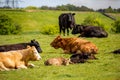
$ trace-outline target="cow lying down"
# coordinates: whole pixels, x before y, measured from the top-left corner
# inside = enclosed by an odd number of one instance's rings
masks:
[[[112,53],[116,54],[120,54],[120,49],[119,49],[112,51]]]
[[[28,69],[26,68],[30,66],[33,67],[35,66],[32,64],[27,63],[30,61],[34,61],[42,59],[41,58],[38,52],[34,46],[30,47],[29,45],[27,48],[28,49],[18,50],[11,51],[5,52],[0,52],[0,71],[8,70],[15,69],[22,69],[20,68]]]
[[[70,59],[67,59],[60,57],[56,58],[51,58],[45,61],[44,64],[47,65],[52,65],[56,66],[65,65],[69,65],[70,61]]]
[[[92,54],[96,54],[98,50],[98,49],[94,43],[93,45],[93,43],[83,39],[77,38],[62,38],[59,36],[57,36],[51,43],[50,45],[56,49],[61,48],[63,49],[65,53],[81,53]]]
[[[99,38],[108,37],[108,33],[101,27],[97,26],[87,26],[81,25],[77,25],[73,28],[72,33],[72,34],[76,34],[80,33],[80,36],[78,37],[98,37]]]
[[[14,50],[19,50],[24,49],[28,46],[27,45],[31,46],[35,46],[35,47],[39,53],[42,53],[42,50],[39,43],[38,44],[38,40],[37,42],[34,38],[32,41],[31,39],[31,42],[26,43],[22,43],[12,44],[4,45],[0,45],[0,52],[4,52]]]
[[[76,63],[74,64],[79,63],[84,63],[89,59],[97,59],[94,55],[82,54],[74,54],[71,56],[70,57],[71,64],[72,62],[73,64]]]

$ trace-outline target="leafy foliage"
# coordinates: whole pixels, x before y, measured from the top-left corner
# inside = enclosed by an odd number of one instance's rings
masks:
[[[41,32],[41,33],[49,35],[52,35],[58,33],[58,28],[57,30],[58,26],[52,25],[47,25],[45,26],[44,26]]]
[[[24,9],[37,9],[37,7],[33,6],[29,6]]]
[[[65,5],[61,5],[54,7],[43,6],[40,8],[46,10],[44,9],[55,10],[70,11],[92,11],[94,10],[89,8],[85,6],[83,6],[79,7],[71,4],[67,4]]]
[[[116,20],[113,24],[112,32],[113,31],[116,33],[120,33],[120,19],[118,20]]]
[[[21,32],[21,28],[18,24],[14,23],[12,19],[6,15],[4,14],[0,14],[0,34],[3,35],[16,34],[20,33]]]
[[[98,26],[105,28],[105,25],[102,23],[101,19],[91,16],[87,16],[89,17],[86,17],[82,24],[85,25]]]

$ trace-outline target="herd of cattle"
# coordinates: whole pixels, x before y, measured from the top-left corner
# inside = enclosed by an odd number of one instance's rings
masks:
[[[45,61],[44,64],[47,65],[55,65],[57,66],[62,65],[66,65],[79,63],[83,63],[87,61],[89,59],[97,59],[94,55],[98,53],[98,47],[93,43],[87,40],[79,38],[73,37],[75,38],[69,37],[71,38],[62,38],[61,36],[57,36],[50,44],[52,48],[53,47],[56,49],[60,48],[63,49],[64,53],[68,53],[72,54],[69,59],[68,59],[61,57],[51,58]],[[12,44],[6,45],[1,45],[0,48],[0,71],[20,69],[22,68],[27,69],[29,67],[34,67],[34,64],[31,64],[27,62],[32,61],[40,60],[41,58],[40,54],[38,53],[42,53],[42,50],[39,43],[35,40],[31,40],[31,42],[25,43]],[[69,29],[72,29],[72,34],[75,34],[80,33],[80,37],[107,37],[108,35],[108,34],[104,29],[100,27],[90,26],[77,25],[76,26],[74,17],[75,13],[64,13],[59,16],[60,34],[63,30],[63,34],[65,35],[65,31],[67,28],[67,35],[69,35]],[[116,54],[120,53],[120,49],[111,52]]]

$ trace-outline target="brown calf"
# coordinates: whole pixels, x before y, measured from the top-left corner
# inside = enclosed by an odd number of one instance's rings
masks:
[[[51,58],[44,62],[45,65],[53,65],[57,66],[64,65],[69,65],[70,61],[69,59],[61,58],[63,57],[60,57],[56,58]]]

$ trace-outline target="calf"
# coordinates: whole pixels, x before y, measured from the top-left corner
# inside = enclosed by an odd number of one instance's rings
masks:
[[[38,53],[38,52],[34,46],[30,47],[30,45],[27,49],[19,50],[10,51],[6,52],[0,52],[0,69],[1,71],[13,69],[21,69],[22,68],[27,69],[27,67],[32,66],[32,67],[35,65],[31,64],[28,64],[29,61],[34,61],[42,59],[41,58],[39,54]]]
[[[69,59],[61,58],[63,57],[59,57],[57,58],[53,58],[49,59],[43,63],[46,65],[53,65],[57,66],[64,65],[69,65],[70,61]]]
[[[37,40],[36,42],[34,39],[32,40],[30,41],[32,42],[24,43],[13,44],[5,45],[0,45],[0,52],[2,52],[14,50],[19,50],[24,49],[28,46],[27,45],[31,46],[35,46],[35,47],[39,53],[42,53],[42,50]]]
[[[96,54],[98,50],[98,49],[95,44],[92,43],[86,40],[78,38],[62,38],[59,36],[57,36],[51,43],[50,45],[56,49],[61,48],[63,49],[65,53],[81,53],[92,54]]]

